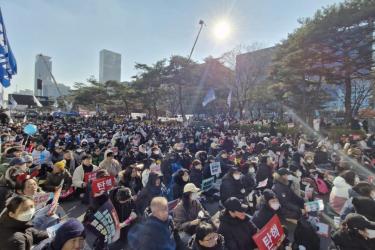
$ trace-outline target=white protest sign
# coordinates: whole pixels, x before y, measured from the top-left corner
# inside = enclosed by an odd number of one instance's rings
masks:
[[[221,169],[220,162],[212,162],[214,163],[210,163],[210,167],[211,175],[213,176],[221,173]]]

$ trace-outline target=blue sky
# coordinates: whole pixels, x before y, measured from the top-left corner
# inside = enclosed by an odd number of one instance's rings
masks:
[[[0,0],[1,7],[10,43],[18,64],[18,75],[14,76],[9,92],[15,90],[16,83],[18,89],[33,89],[35,56],[41,53],[52,57],[53,72],[58,82],[71,85],[75,82],[84,82],[91,74],[98,78],[99,64],[99,51],[104,48],[122,53],[122,81],[129,80],[136,72],[134,68],[135,61],[150,64],[173,55],[188,55],[199,27],[198,22],[201,18],[208,24],[204,28],[193,55],[193,60],[200,61],[210,55],[216,57],[240,44],[247,45],[257,42],[269,47],[281,41],[298,26],[297,18],[312,16],[318,8],[342,1],[336,0],[191,0],[45,0]],[[223,19],[227,20],[232,27],[231,36],[222,41],[217,41],[212,32],[214,24]]]

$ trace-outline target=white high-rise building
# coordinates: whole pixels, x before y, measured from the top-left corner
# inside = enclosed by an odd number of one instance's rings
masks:
[[[47,96],[46,89],[47,91],[48,85],[52,85],[52,80],[50,72],[52,71],[52,64],[51,57],[40,54],[36,56],[35,66],[34,85],[34,95],[37,96]]]
[[[121,54],[104,49],[100,51],[99,73],[99,82],[104,83],[111,80],[120,82],[121,80]]]

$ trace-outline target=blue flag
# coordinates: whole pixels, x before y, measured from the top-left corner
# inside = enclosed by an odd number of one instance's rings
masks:
[[[207,104],[216,99],[215,93],[213,89],[211,88],[208,92],[204,98],[204,99],[202,103],[202,104],[204,108]]]
[[[14,76],[17,72],[17,64],[15,58],[9,45],[8,39],[7,38],[6,31],[1,11],[1,8],[0,11],[0,81],[3,87],[9,87],[10,85],[10,80],[13,74]]]

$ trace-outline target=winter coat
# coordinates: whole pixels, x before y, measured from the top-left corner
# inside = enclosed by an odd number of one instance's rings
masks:
[[[235,180],[230,172],[224,176],[224,177],[220,186],[220,194],[221,202],[224,203],[227,199],[231,197],[235,197],[241,200],[245,198],[245,187],[243,184],[241,179],[239,180]]]
[[[375,200],[372,199],[367,197],[355,197],[352,202],[356,213],[357,213],[364,216],[369,220],[371,221],[375,221]]]
[[[198,215],[199,211],[204,211],[203,207],[202,206],[199,201],[192,200],[188,209],[187,209],[183,206],[183,202],[181,200],[173,210],[173,218],[177,229],[181,231],[184,231],[191,232],[192,227],[190,224],[190,222],[198,218]]]
[[[279,218],[282,219],[280,208],[276,211],[271,208],[268,204],[263,204],[259,207],[261,208],[255,212],[253,218],[252,217],[252,222],[260,229],[264,227],[268,222],[275,214],[278,215]]]
[[[268,178],[267,184],[266,188],[271,188],[273,183],[273,171],[272,167],[271,167],[266,164],[263,163],[259,165],[258,170],[256,173],[256,179],[257,183],[261,183],[259,182],[263,181]]]
[[[161,178],[155,173],[150,173],[149,175],[149,179],[147,185],[140,192],[137,197],[136,201],[136,205],[137,213],[141,215],[143,215],[145,210],[150,204],[151,200],[155,197],[164,195],[162,188],[163,189],[162,183],[160,187],[155,186],[156,179]]]
[[[75,170],[73,174],[72,180],[73,184],[74,187],[78,188],[82,188],[83,182],[84,184],[84,178],[85,174],[82,164],[75,169]],[[92,164],[93,168],[93,172],[97,170],[98,168],[97,166],[93,165]]]
[[[298,177],[293,175],[289,175],[289,181],[291,182],[290,187],[297,196],[301,196],[301,190],[300,185],[301,179]]]
[[[72,177],[69,172],[65,169],[64,168],[64,172],[60,173],[52,173],[52,172],[47,174],[47,178],[45,183],[43,189],[48,192],[54,192],[56,187],[58,187],[61,183],[62,180],[64,180],[63,189],[65,190],[69,189],[72,184]]]
[[[100,162],[99,167],[100,169],[104,169],[108,171],[108,173],[112,176],[117,176],[120,171],[122,170],[121,165],[117,160],[113,159],[108,159],[107,157],[107,153],[109,152],[106,152],[104,158],[104,160]]]
[[[349,213],[353,213],[355,212],[354,209],[352,202],[352,201],[354,197],[358,197],[360,196],[357,192],[352,189],[349,189],[348,191],[349,195],[349,199],[347,200],[346,201],[342,209],[341,208],[340,216],[341,220],[344,220]]]
[[[188,183],[186,182],[184,182],[181,177],[178,173],[179,172],[176,172],[173,177],[173,181],[174,180],[172,189],[173,191],[173,200],[178,199],[182,198],[184,186]]]
[[[319,150],[315,152],[314,159],[314,163],[317,165],[321,164],[325,164],[329,163],[328,154],[329,153],[325,152]]]
[[[13,172],[14,167],[11,167],[7,169],[5,173],[0,179],[0,213],[5,208],[7,199],[11,197],[14,193],[15,189],[15,182],[12,180],[10,176],[10,172]]]
[[[332,240],[337,248],[338,246],[340,250],[371,250],[375,248],[375,247],[372,241],[366,240],[360,235],[356,233],[352,233],[347,231],[341,230],[339,230],[333,234],[332,239]]]
[[[176,250],[176,243],[174,239],[173,234],[169,227],[169,221],[164,222],[153,216],[150,216],[140,223],[133,226],[130,230],[128,234],[128,248],[126,249],[133,250]]]
[[[6,210],[2,215],[0,219],[0,234],[3,239],[2,243],[0,245],[0,250],[29,250],[35,244],[39,243],[48,237],[48,233],[34,229],[31,223],[22,222],[14,219],[9,216]]]
[[[202,171],[197,169],[193,167],[192,168],[190,174],[190,182],[195,184],[194,185],[198,188],[201,188],[202,180],[203,180],[203,176]]]
[[[340,213],[345,203],[349,198],[349,192],[348,192],[351,188],[351,186],[347,183],[346,183],[345,179],[340,176],[338,176],[334,179],[333,183],[334,185],[332,189],[330,194],[329,203],[333,210],[338,214]]]
[[[208,248],[206,248],[200,245],[199,244],[196,240],[195,235],[193,235],[188,244],[188,250],[207,250]],[[209,249],[210,250],[226,250],[225,246],[225,242],[224,237],[220,234],[219,233],[217,243],[215,247],[209,248]]]
[[[273,186],[272,189],[275,193],[279,201],[281,206],[280,210],[282,215],[286,218],[293,219],[299,219],[301,215],[301,209],[305,208],[304,207],[304,202],[303,198],[300,197],[295,194],[291,188],[290,188],[288,183],[284,183],[280,176],[276,175],[275,181]]]
[[[257,231],[256,227],[251,221],[249,217],[247,217],[243,220],[237,219],[230,216],[229,212],[223,211],[220,215],[220,224],[218,232],[224,236],[225,241],[225,245],[228,250],[249,250],[257,248],[252,238],[252,237]]]

